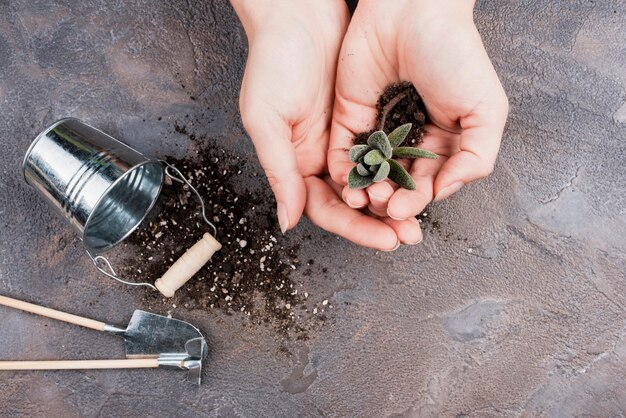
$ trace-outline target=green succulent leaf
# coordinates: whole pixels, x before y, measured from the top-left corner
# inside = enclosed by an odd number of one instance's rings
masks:
[[[429,151],[423,149],[411,147],[398,147],[393,149],[393,157],[400,158],[420,158],[437,159],[438,155]]]
[[[376,149],[369,151],[363,158],[363,162],[368,165],[379,165],[385,158],[382,152]]]
[[[393,147],[398,147],[406,138],[412,126],[411,122],[398,127],[393,131],[389,134],[388,139]]]
[[[373,174],[377,173],[380,166],[381,165],[372,165],[374,166],[369,166],[369,169],[370,173],[375,173]]]
[[[397,162],[393,160],[387,160],[390,166],[390,171],[387,177],[402,187],[409,190],[415,190],[416,186],[414,181],[407,171]]]
[[[349,151],[349,157],[352,162],[358,163],[361,158],[371,149],[368,145],[363,144],[361,145],[354,145]]]
[[[391,166],[390,168],[390,163],[387,161],[383,161],[379,167],[379,168],[376,174],[373,178],[373,182],[378,182],[382,181],[387,178],[387,177],[390,172]]]
[[[359,163],[356,168],[357,168],[357,172],[362,176],[368,176],[371,174],[369,170],[364,164],[360,163]]]
[[[362,189],[367,187],[373,183],[373,177],[369,176],[365,177],[360,175],[357,170],[357,167],[354,167],[350,172],[348,176],[348,184],[349,188],[354,189]]]
[[[392,158],[392,147],[386,134],[382,131],[376,131],[370,135],[367,142],[370,147],[374,149],[378,150],[387,158]]]

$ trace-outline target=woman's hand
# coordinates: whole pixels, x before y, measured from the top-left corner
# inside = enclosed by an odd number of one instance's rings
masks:
[[[472,181],[485,177],[493,170],[508,112],[508,101],[473,22],[473,0],[399,0],[388,2],[361,0],[345,36],[339,59],[328,163],[333,180],[345,187],[347,175],[354,164],[349,161],[346,149],[350,148],[355,134],[372,129],[376,114],[376,100],[387,85],[405,80],[412,82],[423,99],[430,119],[421,147],[441,155],[437,160],[418,159],[407,166],[417,186],[415,191],[401,189],[389,182],[377,183],[364,190],[343,189],[344,200],[353,208],[367,207],[376,214],[402,220],[414,217],[431,201],[444,199]]]
[[[305,177],[316,174],[324,169],[333,101],[336,64],[340,45],[348,23],[347,12],[339,0],[324,0],[295,2],[287,0],[233,0],[232,3],[244,27],[248,38],[249,52],[240,95],[240,109],[244,126],[253,141],[261,164],[264,169],[277,201],[277,214],[282,232],[297,225],[304,208],[306,199]]]

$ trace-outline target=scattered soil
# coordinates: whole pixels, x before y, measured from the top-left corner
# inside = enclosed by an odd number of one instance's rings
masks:
[[[171,299],[165,299],[157,292],[148,290],[143,298],[146,308],[155,311],[166,311],[177,307],[206,310],[218,310],[229,315],[236,311],[254,322],[270,323],[286,333],[301,339],[306,338],[303,318],[315,316],[323,321],[322,315],[317,315],[318,309],[307,302],[308,295],[302,282],[297,282],[290,276],[302,265],[312,265],[313,261],[302,263],[298,257],[299,243],[281,234],[274,212],[273,198],[266,187],[261,191],[251,191],[244,188],[247,161],[211,145],[211,141],[188,133],[184,127],[176,125],[175,131],[187,135],[198,147],[197,157],[193,159],[165,158],[168,162],[180,170],[199,192],[205,201],[207,218],[218,228],[217,238],[224,247]],[[212,231],[201,218],[198,197],[187,187],[175,182],[165,185],[156,207],[140,227],[123,244],[128,252],[127,262],[122,272],[124,277],[138,281],[153,281],[162,276],[169,266],[200,239],[204,233]],[[308,269],[300,275],[306,276]]]
[[[274,200],[268,188],[246,188],[251,176],[257,176],[256,170],[250,167],[246,159],[225,151],[208,138],[195,135],[177,123],[173,130],[188,137],[196,148],[196,156],[182,159],[168,157],[164,158],[179,169],[199,192],[205,201],[207,218],[218,228],[217,238],[224,246],[171,300],[163,297],[157,292],[148,289],[142,299],[145,309],[157,312],[168,313],[177,308],[220,312],[229,315],[236,313],[243,316],[253,323],[268,323],[285,335],[301,339],[308,339],[307,331],[315,324],[310,320],[326,321],[325,312],[332,307],[328,300],[314,302],[302,281],[313,274],[313,268],[326,275],[326,268],[317,266],[313,260],[301,261],[298,255],[301,237],[282,236],[275,215]],[[138,229],[121,245],[127,260],[121,272],[122,277],[139,282],[156,280],[189,248],[195,244],[210,228],[201,218],[199,201],[187,186],[172,182],[165,184],[156,207]],[[420,144],[427,117],[422,99],[410,83],[400,83],[386,87],[377,104],[378,114],[375,126],[388,132],[405,123],[414,124],[404,144]],[[371,132],[363,132],[354,141],[364,143]]]
[[[380,96],[377,103],[377,116],[374,130],[360,133],[354,139],[354,144],[365,144],[369,136],[376,130],[382,130],[387,133],[392,132],[397,127],[407,123],[412,123],[412,127],[403,144],[406,145],[417,145],[421,143],[425,131],[424,126],[428,121],[428,118],[423,100],[413,85],[409,82],[401,82],[387,87]]]

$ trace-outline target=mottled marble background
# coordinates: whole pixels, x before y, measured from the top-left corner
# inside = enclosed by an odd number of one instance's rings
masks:
[[[0,373],[0,416],[89,416],[247,416],[397,416],[624,416],[626,412],[626,9],[625,1],[478,1],[476,21],[510,99],[511,112],[495,174],[428,210],[430,222],[423,245],[380,254],[348,244],[304,223],[292,233],[296,239],[310,233],[314,239],[300,249],[302,260],[315,259],[312,277],[304,278],[315,301],[330,300],[328,321],[311,323],[307,342],[284,338],[270,325],[250,325],[242,316],[177,308],[172,314],[198,324],[208,335],[212,350],[201,388],[186,384],[183,374],[168,370]],[[124,323],[141,303],[141,293],[96,276],[75,235],[22,180],[18,167],[31,139],[46,125],[63,116],[78,116],[150,154],[184,156],[191,150],[191,140],[173,129],[177,123],[249,158],[258,171],[252,147],[238,119],[237,96],[246,56],[246,40],[235,15],[226,0],[178,1],[0,1],[0,293],[115,323]],[[0,359],[123,357],[123,348],[116,338],[0,307]]]

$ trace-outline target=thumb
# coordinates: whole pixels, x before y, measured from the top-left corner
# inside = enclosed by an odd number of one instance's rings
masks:
[[[460,144],[460,151],[454,154],[444,163],[437,176],[434,183],[435,201],[443,200],[459,190],[465,185],[471,182],[488,176],[493,170],[500,146],[506,115],[506,110],[503,117],[487,125],[481,125],[471,126],[467,119],[461,121],[462,130]]]
[[[306,200],[306,189],[304,181],[299,171],[295,149],[291,140],[291,130],[287,123],[278,116],[269,117],[265,115],[251,116],[242,111],[242,118],[244,126],[253,142],[261,165],[275,196],[277,204],[277,216],[282,233],[292,228],[297,224],[303,212]]]

